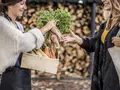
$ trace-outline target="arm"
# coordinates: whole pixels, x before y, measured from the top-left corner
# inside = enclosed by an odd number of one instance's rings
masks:
[[[79,44],[82,48],[86,49],[86,51],[90,52],[94,52],[94,46],[95,42],[94,44],[94,38],[89,38],[91,39],[86,38],[82,38],[76,35],[72,32],[71,35],[72,33],[72,37],[70,36],[71,37],[67,36],[67,38],[65,35],[65,42],[74,42]]]
[[[94,34],[94,37],[90,38],[83,38],[79,37],[72,32],[71,31],[71,36],[67,37],[64,38],[64,41],[67,42],[75,42],[79,44],[82,48],[86,49],[86,51],[90,52],[94,52],[95,50],[95,46],[96,42],[101,36],[100,37],[101,29],[103,30],[103,25],[101,25],[100,30]]]
[[[55,23],[53,21],[49,21],[51,22],[48,22],[45,26],[40,29],[43,34],[43,35],[50,30],[53,31],[51,30],[54,26],[55,28]]]
[[[95,45],[97,38],[98,37],[95,37],[91,38],[85,38],[81,39],[83,40],[83,44],[82,42],[81,46],[83,48],[88,52],[94,52],[95,50]]]
[[[39,29],[35,28],[33,29],[32,29],[25,33],[19,33],[17,39],[17,46],[18,52],[27,52],[31,51],[35,48],[37,48],[37,49],[41,47],[43,45],[44,41],[44,37],[42,33]]]
[[[14,53],[15,51],[15,53],[26,52],[30,51],[35,48],[39,48],[43,45],[44,41],[44,39],[43,34],[44,33],[50,29],[50,27],[46,29],[43,29],[43,33],[40,31],[40,29],[35,28],[28,31],[29,32],[23,33],[19,30],[15,28],[12,26],[11,25],[8,21],[4,21],[0,20],[1,33],[0,34],[2,34],[4,39],[5,37],[8,41],[9,39],[9,42],[3,42],[6,43],[7,46],[9,46],[9,43],[11,43],[10,45],[14,47],[13,49],[15,49]]]
[[[100,25],[99,31],[95,32],[93,37],[89,38],[84,38],[83,40],[83,44],[82,42],[81,47],[84,47],[82,48],[86,49],[86,51],[90,52],[94,52],[95,51],[95,47],[97,43],[95,42],[100,41],[102,33],[104,29],[106,22],[104,22],[104,23]]]
[[[45,26],[40,29],[35,28],[30,30],[26,33],[24,33],[24,34],[19,36],[18,41],[19,46],[18,46],[20,51],[23,52],[30,51],[35,48],[37,48],[37,49],[41,47],[43,45],[44,41],[44,39],[43,34],[44,34],[50,30],[54,27],[55,27],[55,23],[52,21],[50,22],[48,22]]]

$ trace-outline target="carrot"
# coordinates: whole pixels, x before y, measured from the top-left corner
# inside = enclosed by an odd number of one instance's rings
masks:
[[[49,47],[45,47],[44,51],[47,56],[50,57]]]
[[[49,51],[50,53],[50,58],[54,58],[53,57],[51,50]]]
[[[37,49],[37,51],[38,51],[43,55],[41,56],[48,57],[41,49]]]
[[[42,54],[38,51],[35,49],[34,48],[33,53],[37,55],[42,56]]]
[[[56,52],[54,47],[51,47],[51,51],[52,57],[50,58],[56,58],[55,52],[56,54]]]
[[[42,54],[38,51],[36,51],[36,55],[42,56]]]

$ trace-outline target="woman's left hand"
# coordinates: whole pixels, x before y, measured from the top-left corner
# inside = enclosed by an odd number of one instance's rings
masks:
[[[57,36],[54,34],[51,36],[51,39],[55,46],[55,48],[58,48],[59,50],[60,46],[59,41]]]
[[[113,37],[112,40],[112,44],[113,42],[115,46],[120,47],[120,37]]]

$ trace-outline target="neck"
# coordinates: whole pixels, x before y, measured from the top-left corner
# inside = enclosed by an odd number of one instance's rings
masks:
[[[7,13],[9,17],[10,17],[12,22],[15,23],[16,17],[10,12]]]

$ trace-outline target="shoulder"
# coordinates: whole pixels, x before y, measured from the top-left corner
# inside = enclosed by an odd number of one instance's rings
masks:
[[[2,26],[6,25],[10,25],[10,23],[4,16],[0,16],[0,26],[1,26],[4,25]]]
[[[4,16],[0,16],[0,21],[8,21]]]

